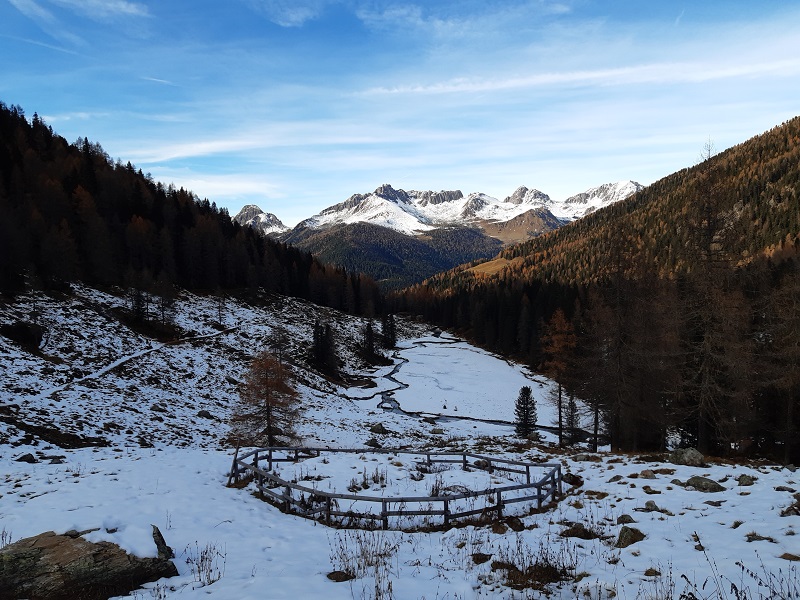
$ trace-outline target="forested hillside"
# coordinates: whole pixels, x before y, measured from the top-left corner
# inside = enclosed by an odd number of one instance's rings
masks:
[[[800,402],[800,279],[797,254],[800,241],[800,118],[796,118],[764,134],[717,155],[707,146],[699,164],[664,178],[630,198],[550,233],[506,250],[494,260],[460,267],[406,290],[396,298],[399,307],[458,330],[487,348],[525,361],[557,377],[569,394],[579,395],[594,405],[594,422],[606,421],[615,447],[623,449],[659,448],[672,434],[707,451],[723,453],[746,450],[777,454],[785,460],[798,460],[796,405]]]
[[[339,265],[351,271],[365,273],[374,278],[385,289],[398,289],[476,258],[486,258],[495,256],[502,246],[502,242],[484,235],[478,230],[465,227],[455,227],[435,229],[423,235],[412,237],[388,228],[368,223],[356,223],[321,229],[302,228],[293,230],[281,238],[288,243],[308,251],[324,262]]]
[[[35,114],[29,122],[21,108],[0,103],[0,291],[10,293],[29,287],[56,288],[76,279],[92,285],[121,285],[161,293],[172,286],[204,291],[259,288],[303,298],[356,313],[376,311],[380,303],[379,292],[372,279],[321,263],[308,253],[265,238],[250,229],[232,222],[226,210],[185,190],[163,185],[129,164],[112,161],[99,145],[82,138],[72,145],[57,134]]]

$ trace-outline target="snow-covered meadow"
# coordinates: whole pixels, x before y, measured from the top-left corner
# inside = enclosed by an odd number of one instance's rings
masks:
[[[177,322],[188,335],[179,343],[162,344],[130,331],[113,316],[122,299],[107,293],[80,287],[73,298],[36,298],[50,334],[40,353],[29,353],[0,335],[3,374],[0,389],[0,533],[2,543],[47,531],[92,530],[87,539],[107,539],[138,555],[156,555],[149,524],[157,525],[176,552],[180,577],[156,582],[134,593],[137,598],[409,598],[538,598],[546,593],[536,589],[514,589],[509,564],[524,568],[542,560],[562,568],[563,580],[545,588],[555,598],[676,598],[689,591],[699,598],[734,598],[731,583],[754,598],[787,598],[797,593],[800,515],[788,508],[797,502],[800,476],[783,467],[759,463],[740,465],[718,462],[699,467],[671,465],[660,456],[591,455],[518,440],[512,433],[513,404],[520,385],[532,385],[541,424],[552,425],[555,413],[547,398],[550,382],[443,333],[437,336],[423,325],[402,321],[400,346],[388,368],[363,364],[352,349],[363,321],[289,299],[273,298],[265,308],[229,299],[221,326],[214,300],[185,294],[180,300]],[[441,531],[419,532],[339,530],[282,512],[257,497],[253,488],[225,488],[233,453],[224,443],[227,416],[248,361],[278,325],[291,333],[290,351],[298,357],[309,342],[314,318],[330,319],[339,337],[345,381],[334,384],[305,368],[299,359],[294,366],[306,414],[301,434],[306,445],[337,448],[360,447],[373,437],[385,447],[473,450],[514,459],[561,462],[563,470],[576,476],[561,503],[542,513],[527,511],[519,524],[471,525]],[[108,447],[63,449],[18,426],[23,422],[105,440]],[[365,460],[331,460],[323,466],[331,477],[344,481],[390,470],[365,454]],[[646,538],[626,548],[615,548],[621,515],[629,515]],[[32,310],[32,297],[0,305],[1,323],[23,318]],[[720,482],[725,491],[707,494],[681,485],[696,474]],[[352,571],[357,578],[335,583],[325,575],[334,571]],[[563,537],[580,522],[591,535]],[[201,554],[207,558],[203,573],[195,567]],[[17,462],[30,453],[37,463]],[[369,431],[380,423],[387,433]],[[397,473],[409,467],[401,458]]]

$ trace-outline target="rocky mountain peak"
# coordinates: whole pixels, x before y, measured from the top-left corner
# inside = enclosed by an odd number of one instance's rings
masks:
[[[392,201],[405,203],[409,203],[410,199],[408,193],[403,190],[396,190],[389,184],[383,184],[375,190],[374,194],[382,198]]]
[[[543,192],[535,189],[529,189],[524,186],[520,186],[513,194],[505,198],[502,202],[516,205],[525,204],[537,204],[542,205],[550,203],[551,200],[549,196]]]
[[[428,191],[418,192],[411,192],[411,195],[417,198],[417,201],[420,206],[436,205],[448,202],[459,200],[464,197],[461,190],[443,190],[439,192]]]
[[[288,229],[276,215],[264,212],[261,208],[256,205],[251,204],[245,206],[233,217],[233,221],[245,226],[253,227],[266,235],[286,232]]]

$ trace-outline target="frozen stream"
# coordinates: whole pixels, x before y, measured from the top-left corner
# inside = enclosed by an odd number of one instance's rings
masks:
[[[531,387],[537,402],[538,422],[546,427],[554,422],[555,414],[547,397],[551,384],[546,378],[535,375],[523,366],[510,363],[458,339],[446,336],[421,338],[396,351],[395,359],[400,360],[390,371],[377,375],[393,385],[387,390],[385,383],[377,382],[381,390],[379,407],[398,410],[409,414],[438,416],[511,424],[514,420],[514,404],[521,387],[526,385]]]

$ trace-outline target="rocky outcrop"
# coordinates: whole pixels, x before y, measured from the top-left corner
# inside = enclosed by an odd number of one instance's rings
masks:
[[[117,545],[110,542],[92,543],[82,538],[80,533],[72,531],[62,535],[50,531],[18,541],[0,549],[0,598],[8,599],[53,600],[103,600],[113,596],[125,595],[149,582],[178,575],[175,565],[167,558],[172,552],[165,543],[158,529],[154,527],[154,537],[157,541],[159,558],[141,558],[128,554]]]

